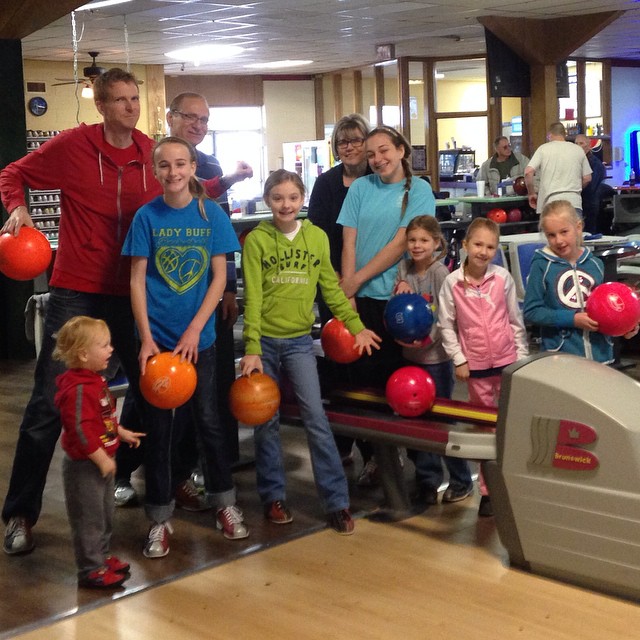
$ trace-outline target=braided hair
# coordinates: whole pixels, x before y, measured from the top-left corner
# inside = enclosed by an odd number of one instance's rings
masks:
[[[367,140],[375,135],[382,134],[388,137],[393,145],[397,149],[403,146],[404,152],[401,162],[405,178],[404,193],[401,208],[401,219],[404,217],[408,204],[413,175],[410,159],[412,151],[411,145],[404,135],[392,127],[384,125],[379,125],[372,129],[367,135]]]

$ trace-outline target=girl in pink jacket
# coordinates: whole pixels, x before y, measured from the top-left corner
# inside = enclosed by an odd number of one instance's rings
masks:
[[[491,263],[498,249],[500,232],[497,224],[487,218],[476,218],[468,228],[463,245],[467,255],[462,266],[446,278],[440,291],[438,320],[444,349],[454,363],[456,379],[467,382],[470,403],[484,406],[497,406],[500,392],[502,369],[528,354],[528,347],[525,328],[517,300],[513,278],[507,270]],[[481,499],[479,515],[488,516],[493,514],[484,480],[480,474],[480,487]]]

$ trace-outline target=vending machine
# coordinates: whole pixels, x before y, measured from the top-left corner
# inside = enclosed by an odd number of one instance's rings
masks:
[[[283,169],[296,172],[301,177],[306,188],[306,204],[308,204],[309,197],[318,176],[333,165],[330,140],[316,140],[314,141],[307,141],[283,143]]]

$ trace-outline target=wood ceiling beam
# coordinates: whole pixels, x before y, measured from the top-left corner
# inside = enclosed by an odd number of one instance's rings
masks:
[[[499,38],[516,53],[530,64],[555,65],[565,60],[576,50],[625,13],[624,11],[611,11],[566,17],[545,19],[513,18],[494,16],[486,16],[478,18],[479,22]]]
[[[43,28],[86,3],[78,0],[57,0],[53,1],[35,0],[22,0],[18,3],[14,0],[0,0],[0,39],[14,39],[19,40]]]

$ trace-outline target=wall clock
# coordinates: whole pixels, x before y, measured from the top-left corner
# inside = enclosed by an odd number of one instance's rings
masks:
[[[30,99],[28,103],[28,107],[31,114],[35,116],[41,116],[47,111],[48,105],[46,101],[43,97],[38,96]]]

